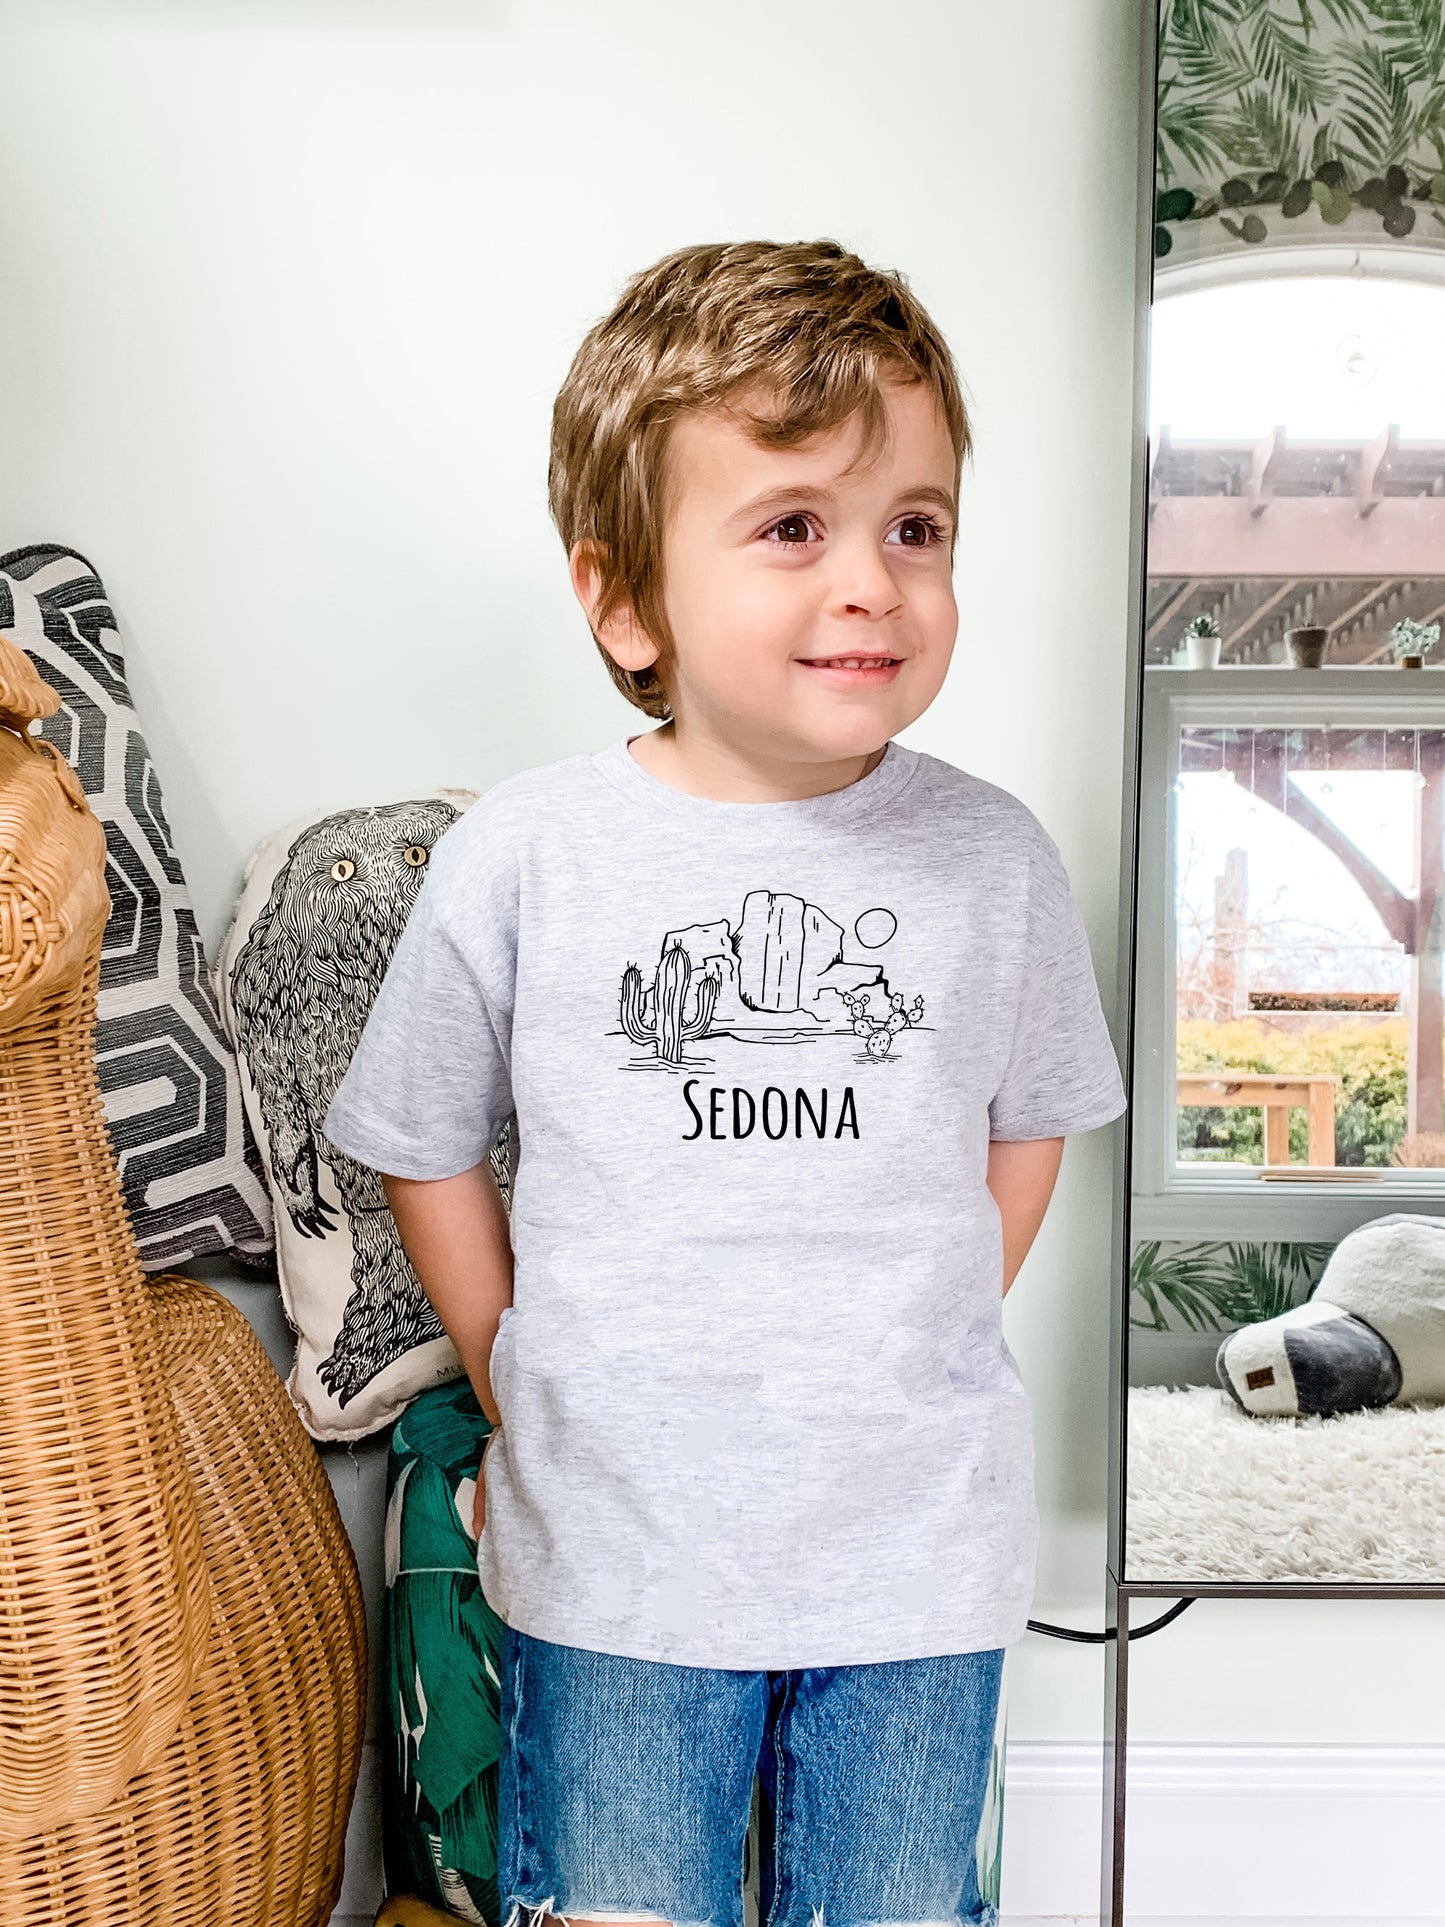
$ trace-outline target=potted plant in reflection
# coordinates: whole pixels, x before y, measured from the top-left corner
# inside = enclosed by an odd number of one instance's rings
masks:
[[[1135,1331],[1223,1331],[1274,1317],[1308,1299],[1334,1248],[1329,1242],[1196,1241],[1167,1243],[1156,1240],[1137,1243],[1130,1264],[1131,1307],[1130,1322]]]
[[[1427,624],[1408,618],[1396,622],[1389,632],[1389,640],[1397,666],[1407,669],[1423,667],[1425,654],[1429,652],[1439,640],[1441,626],[1439,622]]]
[[[1288,665],[1297,668],[1317,668],[1322,666],[1329,634],[1327,627],[1308,625],[1286,629],[1284,638]]]
[[[1191,669],[1213,669],[1219,666],[1221,646],[1221,634],[1218,622],[1213,616],[1205,614],[1193,618],[1182,633],[1186,648],[1186,666]]]

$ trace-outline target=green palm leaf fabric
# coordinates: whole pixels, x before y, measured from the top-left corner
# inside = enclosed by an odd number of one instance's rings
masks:
[[[1168,254],[1184,224],[1204,223],[1209,245],[1252,244],[1295,236],[1318,238],[1358,209],[1369,209],[1389,238],[1445,246],[1445,11],[1438,0],[1160,0],[1157,84],[1156,255]]]
[[[497,1776],[500,1753],[500,1682],[502,1623],[481,1594],[470,1522],[475,1478],[490,1426],[467,1379],[440,1385],[416,1398],[393,1429],[387,1475],[386,1570],[383,1634],[386,1681],[382,1801],[383,1847],[388,1892],[413,1894],[466,1920],[500,1927],[497,1882]]]

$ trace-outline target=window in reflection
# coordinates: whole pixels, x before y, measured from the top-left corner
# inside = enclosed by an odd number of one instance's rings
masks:
[[[1187,727],[1180,730],[1175,843],[1177,1158],[1184,1165],[1445,1166],[1445,1138],[1439,914],[1445,731],[1419,728]]]

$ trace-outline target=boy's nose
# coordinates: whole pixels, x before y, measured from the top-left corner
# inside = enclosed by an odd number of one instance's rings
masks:
[[[902,595],[885,559],[871,542],[835,548],[830,586],[830,610],[836,614],[862,615],[875,619],[888,615],[901,605]]]

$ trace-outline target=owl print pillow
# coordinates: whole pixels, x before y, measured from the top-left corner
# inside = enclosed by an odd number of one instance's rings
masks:
[[[352,1055],[438,839],[477,798],[470,790],[439,790],[413,799],[325,815],[292,826],[264,842],[251,859],[218,966],[221,1015],[240,1062],[247,1111],[267,1168],[275,1211],[278,1266],[283,1303],[299,1340],[288,1389],[308,1432],[320,1440],[359,1440],[393,1421],[421,1390],[463,1373],[458,1356],[406,1260],[376,1173],[345,1156],[324,1137],[320,1125]],[[504,1130],[491,1162],[509,1199],[509,1132]]]

